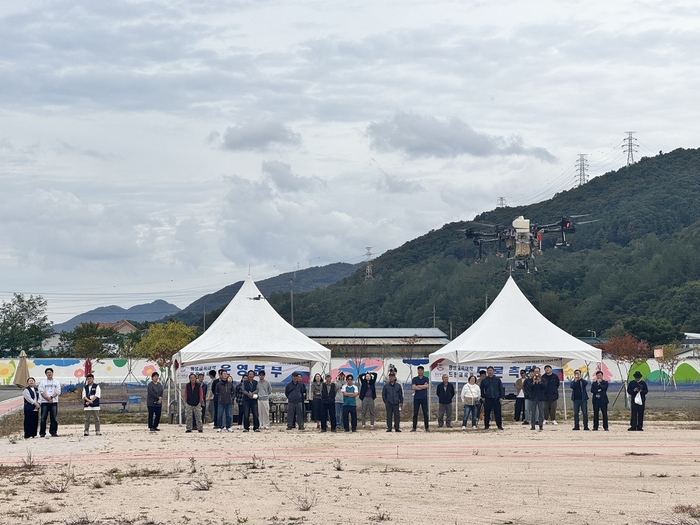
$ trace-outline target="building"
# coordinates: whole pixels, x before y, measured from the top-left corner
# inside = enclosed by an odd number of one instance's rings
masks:
[[[297,328],[300,332],[322,345],[330,349],[333,357],[354,358],[400,356],[405,359],[421,358],[426,357],[449,342],[447,335],[439,329],[435,328]]]

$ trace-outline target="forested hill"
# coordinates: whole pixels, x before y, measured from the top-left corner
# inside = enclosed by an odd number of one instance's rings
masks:
[[[623,319],[634,316],[665,318],[685,331],[700,331],[700,150],[679,149],[670,153],[642,159],[634,165],[598,177],[583,186],[557,194],[552,199],[528,206],[499,208],[478,216],[475,220],[495,224],[508,224],[519,214],[541,224],[555,222],[563,215],[591,214],[583,220],[597,219],[601,221],[578,226],[570,249],[553,249],[554,235],[546,237],[545,250],[537,259],[538,273],[514,273],[517,283],[537,308],[560,327],[577,336],[588,335],[587,330],[595,330],[599,335]],[[506,281],[505,260],[493,257],[493,248],[487,253],[488,262],[475,265],[476,247],[458,230],[466,228],[466,222],[448,224],[386,253],[373,262],[373,281],[364,281],[364,272],[358,272],[325,289],[295,296],[295,325],[333,327],[356,326],[385,327],[432,327],[434,310],[437,326],[449,334],[451,321],[455,337],[483,313],[486,296],[493,299]],[[269,300],[284,317],[289,318],[288,294],[273,294]],[[537,334],[514,334],[514,337],[537,337]],[[504,320],[503,330],[508,330],[508,321]]]
[[[255,282],[262,295],[269,296],[272,292],[288,291],[290,287],[290,281],[293,277],[295,292],[303,292],[325,287],[340,280],[360,267],[361,263],[352,264],[348,263],[334,263],[323,266],[306,268],[294,272],[290,272]],[[224,309],[242,286],[243,281],[239,281],[198,299],[176,314],[168,318],[179,320],[190,325],[203,325],[203,318],[206,314],[206,322],[209,326]]]

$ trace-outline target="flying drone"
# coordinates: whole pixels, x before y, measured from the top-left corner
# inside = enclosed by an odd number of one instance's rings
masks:
[[[543,235],[554,233],[559,236],[555,243],[555,248],[572,246],[566,235],[576,232],[576,226],[596,222],[601,219],[579,222],[573,220],[584,217],[590,214],[580,215],[561,216],[561,220],[553,223],[541,225],[530,221],[522,216],[516,217],[510,226],[501,226],[478,223],[473,223],[493,230],[491,231],[478,231],[471,227],[464,230],[466,238],[471,240],[480,249],[476,263],[482,262],[483,245],[489,243],[499,243],[495,256],[501,258],[506,257],[506,269],[511,273],[516,270],[524,270],[529,274],[531,269],[536,272],[535,255],[541,254]],[[502,252],[505,247],[506,253]]]

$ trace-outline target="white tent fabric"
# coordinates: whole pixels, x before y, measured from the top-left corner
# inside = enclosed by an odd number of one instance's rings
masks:
[[[513,359],[539,361],[550,359],[560,359],[564,362],[575,359],[591,362],[601,362],[601,351],[585,343],[565,332],[549,321],[528,301],[511,276],[497,297],[486,311],[472,326],[454,340],[430,355],[430,363],[441,360],[453,363],[493,362]]]
[[[311,366],[316,363],[330,363],[331,351],[302,334],[283,319],[265,299],[249,275],[239,291],[226,308],[211,326],[198,338],[183,348],[173,357],[182,365],[190,365],[230,359],[258,359],[263,358],[272,361],[288,363],[307,363]]]

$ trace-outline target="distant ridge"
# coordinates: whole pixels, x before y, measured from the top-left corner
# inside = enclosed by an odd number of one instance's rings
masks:
[[[259,281],[255,283],[261,293],[267,297],[271,294],[277,292],[288,292],[290,288],[290,279],[294,277],[294,289],[295,293],[307,292],[325,288],[353,274],[359,268],[365,263],[352,264],[348,263],[333,263],[325,266],[307,268],[293,272],[284,273],[277,276]],[[207,315],[207,325],[215,319],[209,314],[215,314],[230,302],[244,282],[240,281],[223,288],[216,292],[203,296],[172,316],[172,318],[183,322],[189,325],[198,324],[206,311]]]
[[[136,305],[127,309],[114,305],[100,307],[78,315],[63,323],[53,325],[53,328],[57,334],[63,331],[72,331],[80,323],[94,322],[113,323],[117,322],[123,319],[126,320],[142,322],[147,321],[155,321],[164,317],[175,314],[181,310],[176,306],[163,300],[157,300],[147,304]]]

